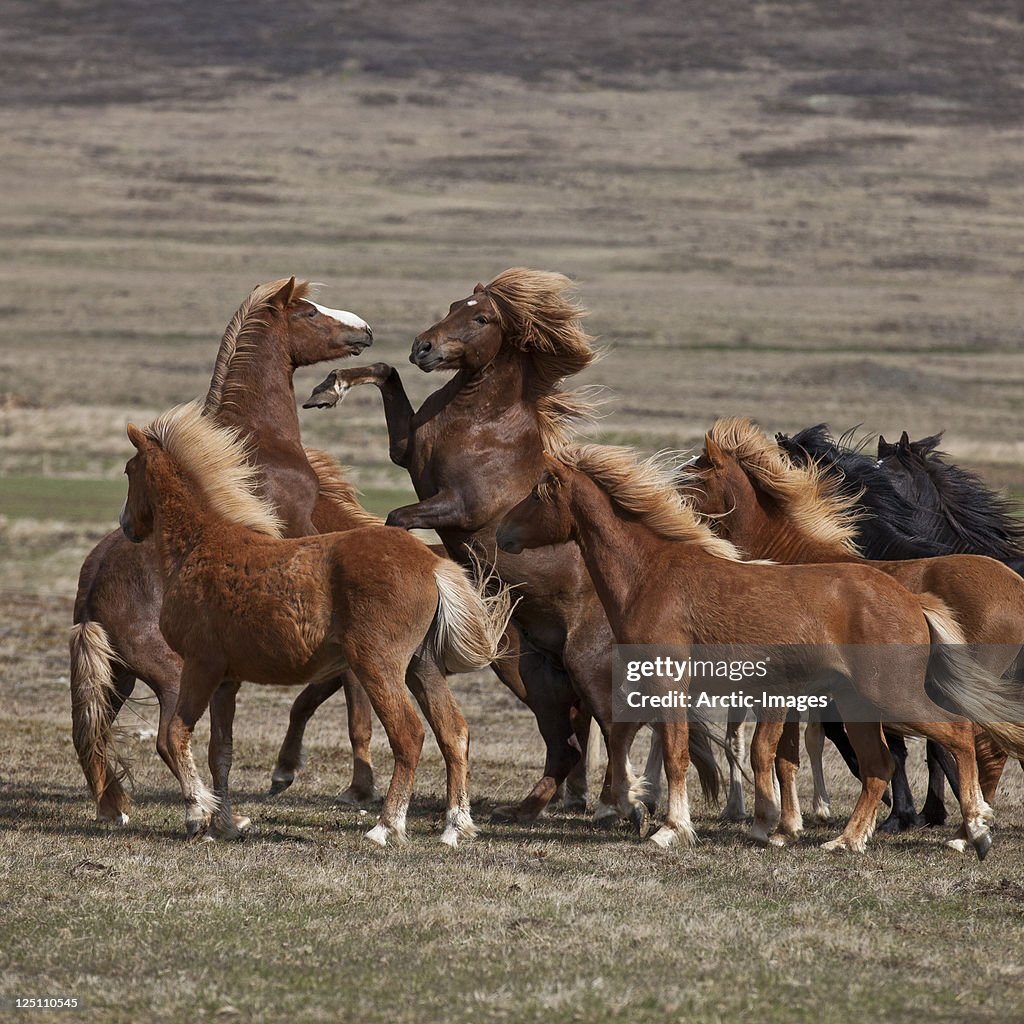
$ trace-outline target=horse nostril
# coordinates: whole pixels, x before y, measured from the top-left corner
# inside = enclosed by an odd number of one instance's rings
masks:
[[[372,329],[369,325],[366,325],[365,330],[367,337],[367,341],[372,342],[374,336]]]

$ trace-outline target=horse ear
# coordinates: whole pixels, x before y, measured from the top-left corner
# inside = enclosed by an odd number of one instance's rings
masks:
[[[720,447],[712,438],[710,434],[706,432],[704,442],[704,450],[706,456],[713,466],[719,467],[724,463],[725,459],[724,453]]]
[[[484,284],[478,282],[474,287],[473,294],[479,294],[485,292],[486,289]]]
[[[127,435],[132,444],[138,451],[142,451],[147,442],[147,438],[143,432],[133,424],[129,422],[127,425]]]
[[[908,432],[904,430],[901,434],[898,444],[900,448],[905,450],[909,449],[910,445],[910,441],[909,437]]]
[[[287,308],[292,300],[296,284],[296,279],[294,275],[288,280],[271,299],[271,303],[282,309]]]

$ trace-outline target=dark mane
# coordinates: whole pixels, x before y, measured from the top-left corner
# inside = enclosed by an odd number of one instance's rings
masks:
[[[907,472],[925,475],[934,490],[938,509],[952,534],[959,549],[966,552],[981,553],[1006,561],[1024,560],[1024,522],[1018,516],[1010,499],[988,487],[975,473],[947,461],[949,456],[938,449],[942,435],[938,434],[924,439],[896,446],[896,458]]]
[[[828,474],[839,478],[838,493],[855,501],[862,515],[857,524],[857,543],[866,557],[873,559],[898,559],[933,556],[953,553],[953,546],[922,534],[917,522],[917,509],[899,494],[885,470],[861,450],[845,446],[833,438],[826,423],[804,429],[792,436],[777,433],[776,442],[797,465],[814,462]]]

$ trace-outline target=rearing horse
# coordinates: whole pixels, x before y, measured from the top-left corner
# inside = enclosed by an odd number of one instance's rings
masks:
[[[336,464],[326,454],[302,449],[292,376],[297,367],[356,354],[371,344],[372,331],[360,317],[311,302],[309,286],[292,277],[257,286],[239,307],[225,330],[203,411],[214,422],[238,429],[251,443],[264,495],[273,503],[289,537],[369,525],[380,521],[362,509]],[[167,762],[166,725],[177,701],[180,659],[167,645],[158,627],[163,586],[154,542],[131,545],[119,529],[106,536],[87,556],[80,573],[70,647],[73,736],[80,763],[97,804],[97,820],[126,823],[129,800],[121,781],[128,767],[113,741],[113,721],[140,678],[151,688],[159,700],[161,724],[156,745]],[[352,783],[345,794],[359,802],[375,795],[369,754],[371,722],[369,702],[350,674],[345,676],[354,763]],[[227,685],[213,698],[214,715],[232,715],[235,695]],[[281,760],[299,761],[299,745],[284,748]]]
[[[560,447],[570,437],[573,421],[589,410],[579,395],[562,390],[561,382],[592,364],[596,354],[580,320],[585,312],[568,297],[571,282],[562,275],[513,267],[450,306],[449,315],[416,337],[409,360],[423,371],[454,370],[456,375],[414,411],[395,368],[382,363],[335,371],[313,393],[306,406],[331,406],[353,385],[374,384],[382,394],[393,462],[407,469],[420,501],[390,512],[387,523],[409,529],[435,529],[454,560],[465,562],[469,552],[479,552],[520,597],[513,616],[519,665],[497,664],[494,671],[533,710],[548,751],[543,776],[519,806],[502,812],[523,821],[535,819],[580,758],[568,713],[578,695],[606,731],[611,721],[611,630],[576,547],[566,544],[512,559],[495,550],[494,532],[505,513],[530,491],[544,465],[544,449]],[[695,734],[694,757],[706,791],[716,792],[719,777],[705,734]],[[619,817],[605,801],[597,810],[598,818]]]

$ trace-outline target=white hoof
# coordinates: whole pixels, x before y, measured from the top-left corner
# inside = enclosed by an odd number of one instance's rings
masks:
[[[827,822],[832,819],[833,815],[830,803],[824,802],[817,802],[813,805],[812,812],[813,818],[820,822]]]
[[[967,840],[963,838],[959,838],[947,841],[945,845],[949,848],[959,853],[965,853],[968,851],[969,845]]]
[[[453,849],[457,848],[459,840],[459,832],[457,828],[448,826],[443,832],[440,838],[441,843]]]
[[[665,827],[661,827],[655,834],[650,837],[650,842],[662,848],[667,848],[675,844],[679,838],[677,832],[673,829]]]
[[[378,824],[365,834],[365,838],[382,848],[386,847],[389,835],[389,831],[388,827],[382,824]]]
[[[795,841],[793,837],[781,832],[776,832],[767,840],[767,845],[775,847],[787,847]]]

